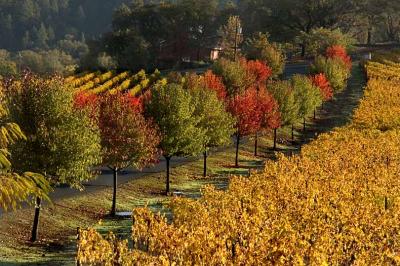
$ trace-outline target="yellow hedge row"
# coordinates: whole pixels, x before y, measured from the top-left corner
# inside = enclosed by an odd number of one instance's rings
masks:
[[[129,249],[126,241],[119,241],[112,234],[105,238],[93,230],[83,231],[78,252],[79,262],[86,263],[136,265],[395,265],[400,263],[400,131],[398,121],[395,117],[400,115],[397,103],[399,96],[396,85],[386,77],[381,79],[377,76],[369,80],[365,96],[355,114],[353,122],[349,125],[321,135],[313,142],[303,147],[301,153],[292,157],[278,156],[278,161],[268,161],[264,172],[250,177],[232,177],[227,191],[220,191],[210,186],[204,188],[203,197],[198,200],[176,198],[172,200],[171,206],[174,216],[172,222],[146,208],[135,209],[132,231],[133,249]],[[388,112],[384,119],[378,119],[378,112]],[[380,75],[386,71],[386,67],[382,67]]]

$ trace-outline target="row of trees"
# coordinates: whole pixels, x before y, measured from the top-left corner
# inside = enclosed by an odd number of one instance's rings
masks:
[[[398,80],[388,80],[392,77],[385,67],[377,73],[382,78],[371,78],[368,84],[366,97],[362,99],[363,110],[356,110],[357,117],[348,125],[320,135],[317,139],[302,147],[301,154],[288,157],[280,154],[277,160],[268,161],[264,172],[254,174],[249,177],[232,177],[228,190],[222,191],[210,186],[205,187],[201,199],[175,198],[170,205],[174,214],[172,220],[147,208],[136,208],[134,212],[131,238],[133,245],[128,246],[128,241],[111,234],[104,237],[92,229],[81,230],[77,258],[80,263],[95,264],[112,264],[117,260],[125,264],[150,264],[239,265],[305,265],[309,264],[362,265],[395,265],[399,256],[392,251],[397,249],[399,208],[398,203],[400,160],[400,144],[398,110],[400,102]]]
[[[113,172],[114,185],[111,215],[116,215],[116,207],[118,172],[127,167],[143,168],[159,160],[159,155],[163,155],[167,162],[166,193],[170,193],[170,159],[174,156],[188,156],[204,153],[204,176],[207,176],[207,159],[210,148],[230,144],[232,135],[236,135],[236,156],[235,165],[239,167],[239,145],[241,137],[255,135],[255,154],[257,154],[257,137],[260,132],[273,129],[275,133],[274,149],[276,146],[276,132],[280,126],[292,125],[301,118],[305,121],[322,102],[332,97],[331,81],[325,77],[325,70],[312,77],[296,75],[289,81],[281,81],[273,80],[273,70],[264,61],[240,59],[234,61],[223,59],[217,61],[211,70],[202,75],[188,74],[183,77],[179,74],[169,75],[167,84],[158,84],[139,99],[118,93],[98,95],[83,93],[76,94],[62,78],[43,79],[28,73],[20,80],[12,80],[4,82],[4,103],[9,111],[5,118],[18,124],[24,135],[12,134],[15,138],[25,136],[23,140],[3,144],[10,150],[10,163],[5,170],[11,169],[21,175],[29,171],[36,172],[40,176],[26,175],[35,178],[38,189],[21,192],[18,199],[26,197],[29,191],[36,195],[35,215],[31,241],[36,240],[43,191],[47,191],[50,184],[66,183],[81,190],[83,182],[94,177],[93,172],[89,171],[90,167],[97,165],[108,166]],[[327,50],[327,60],[339,61],[348,71],[350,61],[344,50],[339,47],[332,47]]]

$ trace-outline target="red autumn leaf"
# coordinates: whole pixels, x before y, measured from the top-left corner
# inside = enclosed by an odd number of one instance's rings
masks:
[[[116,168],[124,168],[130,166],[138,167],[138,168],[146,166],[154,162],[158,159],[158,151],[157,147],[160,140],[159,134],[154,124],[148,120],[146,120],[140,112],[141,106],[140,101],[136,98],[131,96],[119,94],[106,94],[99,97],[98,112],[98,124],[101,134],[101,139],[103,150],[103,164],[110,165]]]
[[[350,57],[347,53],[345,48],[343,46],[337,45],[333,45],[335,46],[328,47],[326,51],[326,56],[329,58],[338,58],[342,60],[350,71],[351,68],[352,66],[352,61]]]
[[[231,98],[228,103],[228,109],[230,113],[237,119],[237,124],[238,132],[243,136],[252,134],[258,131],[261,126],[261,122],[262,118],[258,107],[257,92],[255,89],[251,89],[240,95],[237,95]]]
[[[311,77],[312,83],[320,89],[324,101],[328,101],[328,100],[332,99],[333,95],[333,90],[329,82],[329,81],[323,73],[321,73]]]
[[[94,105],[98,99],[97,95],[95,95],[95,94],[82,91],[83,92],[79,92],[74,95],[74,106],[79,109]]]
[[[281,124],[281,120],[278,103],[276,101],[270,93],[264,88],[259,91],[258,96],[258,104],[259,112],[262,118],[261,123],[261,128],[264,129],[274,129],[279,128]]]
[[[237,120],[237,126],[239,133],[243,136],[253,134],[259,131],[263,128],[278,128],[280,125],[280,115],[278,109],[278,105],[274,98],[264,89],[257,91],[255,88],[251,88],[241,95],[238,95],[232,98],[228,102],[228,109]]]
[[[272,69],[263,62],[258,60],[251,60],[246,62],[246,70],[249,76],[250,76],[249,80],[253,80],[253,84],[254,84],[258,87],[263,85],[272,75]]]
[[[213,73],[212,71],[208,70],[204,75],[204,82],[206,87],[216,92],[218,97],[220,100],[224,100],[225,99],[227,94],[225,84],[224,86],[222,78],[214,74]]]

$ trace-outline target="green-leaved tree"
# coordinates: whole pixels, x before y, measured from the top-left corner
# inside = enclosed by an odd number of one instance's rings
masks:
[[[207,177],[207,163],[208,151],[212,148],[229,144],[232,140],[231,137],[236,131],[235,127],[236,121],[230,113],[226,111],[226,107],[223,101],[219,99],[216,92],[206,87],[204,83],[202,83],[198,77],[194,75],[186,78],[193,82],[188,82],[189,87],[193,100],[193,104],[195,107],[194,115],[200,118],[200,120],[197,126],[204,131],[205,135],[203,146],[204,165],[203,172],[203,176]]]
[[[281,117],[281,127],[290,126],[292,127],[292,142],[294,139],[294,125],[299,118],[299,104],[296,100],[295,93],[290,81],[277,81],[269,84],[268,89],[271,93],[278,104]],[[276,144],[274,140],[274,147],[276,147]],[[276,138],[273,139],[276,140]]]
[[[306,121],[307,117],[311,116],[317,107],[322,106],[322,96],[320,91],[312,82],[307,76],[301,75],[294,75],[291,80],[294,91],[294,95],[299,106],[299,118],[303,118],[303,130],[306,131]]]
[[[18,125],[10,120],[8,109],[4,102],[4,96],[1,92],[0,103],[0,208],[6,211],[10,208],[14,209],[18,207],[21,202],[26,202],[33,196],[39,196],[49,200],[48,195],[51,189],[49,182],[41,175],[30,172],[20,173],[15,169],[14,170],[10,160],[10,155],[9,146],[19,141],[25,141],[26,137]],[[3,92],[2,85],[0,84],[1,91]]]
[[[89,168],[100,162],[100,136],[98,128],[90,120],[86,112],[75,109],[73,102],[73,91],[65,84],[61,78],[55,77],[48,79],[43,79],[30,74],[26,74],[21,80],[10,84],[6,89],[6,97],[9,101],[10,117],[19,124],[26,137],[26,141],[21,141],[11,146],[11,161],[14,168],[23,171],[31,171],[43,175],[49,181],[54,184],[66,183],[75,188],[82,189],[82,182],[95,177]],[[36,241],[38,228],[40,209],[42,198],[37,196],[31,241]]]
[[[196,107],[193,104],[193,98],[189,91],[184,89],[181,84],[167,84],[169,85],[156,87],[151,91],[151,95],[145,105],[145,114],[153,119],[159,128],[161,136],[161,141],[159,146],[166,161],[167,166],[166,187],[166,193],[170,193],[170,161],[172,156],[189,156],[201,153],[204,149],[204,145],[206,137],[203,129],[199,127],[201,118],[195,114]]]

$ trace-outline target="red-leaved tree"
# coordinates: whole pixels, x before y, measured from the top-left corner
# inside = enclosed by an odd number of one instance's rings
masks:
[[[228,100],[228,110],[236,119],[236,151],[235,166],[238,167],[239,165],[239,159],[238,161],[240,139],[241,137],[250,135],[255,133],[260,130],[261,126],[261,121],[263,120],[263,116],[261,112],[259,107],[258,94],[257,90],[253,89],[248,89],[243,94],[235,96]]]
[[[333,45],[335,46],[328,47],[326,51],[326,56],[329,58],[337,58],[341,59],[349,70],[352,68],[352,61],[350,57],[347,53],[346,49],[342,46],[338,45]]]
[[[142,109],[142,105],[139,99],[128,94],[117,94],[106,94],[96,97],[86,94],[78,94],[75,98],[75,106],[82,108],[86,108],[93,113],[92,117],[99,127],[101,135],[102,157],[102,164],[113,170],[113,194],[112,205],[110,214],[115,217],[116,211],[116,205],[118,173],[122,170],[129,167],[140,168],[150,165],[158,160],[159,154],[158,145],[160,141],[159,133],[156,126],[150,120],[146,120],[141,113]]]
[[[227,93],[226,88],[223,82],[222,78],[216,75],[210,70],[208,70],[208,71],[204,73],[204,82],[206,87],[216,92],[219,99],[221,100],[225,100]]]
[[[312,83],[320,89],[322,96],[324,101],[328,101],[332,99],[333,95],[333,90],[326,76],[322,73],[315,75],[310,77],[312,81]]]
[[[267,81],[272,75],[272,69],[264,62],[257,60],[251,60],[247,61],[242,58],[242,64],[244,64],[248,78],[247,79],[251,82],[250,86],[255,88],[258,93],[258,105],[259,111],[267,120],[261,122],[260,130],[270,128],[268,120],[268,117],[273,117],[273,115],[271,116],[275,104],[271,103],[274,101],[273,97],[266,92],[265,88]],[[256,131],[255,134],[254,151],[254,155],[257,156],[258,138],[259,131]]]
[[[252,86],[255,86],[259,90],[260,86],[264,86],[266,82],[272,75],[272,69],[263,62],[258,60],[251,60],[246,62],[244,61],[246,65],[246,67],[245,65],[248,77],[249,75],[249,80],[252,80],[253,82]]]
[[[261,115],[260,130],[267,130],[274,129],[274,149],[276,149],[277,130],[281,124],[281,115],[279,111],[279,107],[277,102],[271,94],[263,87],[258,94],[258,105],[259,111],[258,111]],[[257,140],[255,143],[255,156],[257,156]]]

